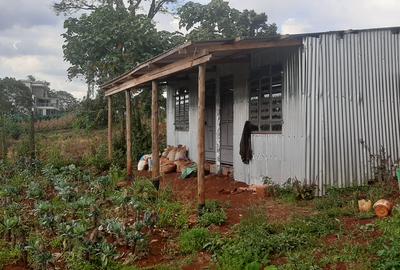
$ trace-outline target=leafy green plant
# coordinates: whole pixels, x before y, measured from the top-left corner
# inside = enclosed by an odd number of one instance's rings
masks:
[[[207,228],[194,228],[189,230],[182,233],[179,238],[179,245],[182,252],[187,254],[196,252],[202,250],[205,246],[210,240],[211,239],[211,235]]]
[[[53,258],[52,253],[49,252],[47,248],[43,239],[39,236],[33,236],[33,237],[29,239],[28,244],[25,248],[28,252],[28,260],[31,266],[35,268],[36,269],[41,269],[45,270],[50,268],[48,267],[52,264]]]
[[[32,199],[42,199],[44,196],[44,191],[40,183],[32,181],[29,185],[27,191],[27,196]]]
[[[226,222],[227,218],[227,216],[224,210],[221,206],[218,201],[206,201],[205,205],[200,216],[198,221],[200,226],[208,226],[212,224],[219,225],[221,225]]]

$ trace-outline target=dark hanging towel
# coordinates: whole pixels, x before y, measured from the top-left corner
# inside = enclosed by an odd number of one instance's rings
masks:
[[[255,130],[257,130],[257,126],[253,125],[250,121],[246,121],[244,125],[244,126],[240,143],[240,155],[243,163],[245,164],[249,164],[249,161],[252,159],[253,155],[251,147],[251,132]]]

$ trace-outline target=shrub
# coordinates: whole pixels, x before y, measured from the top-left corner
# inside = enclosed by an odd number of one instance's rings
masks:
[[[187,254],[194,253],[203,249],[207,243],[211,240],[211,236],[209,231],[205,228],[194,228],[189,230],[182,233],[179,238],[179,242],[180,248],[182,252]]]
[[[109,159],[108,158],[108,153],[107,146],[103,144],[96,149],[96,151],[86,158],[86,165],[91,166],[92,166],[96,169],[98,173],[100,173],[109,169],[111,164]]]
[[[221,225],[226,222],[227,217],[225,211],[217,201],[206,201],[204,208],[199,219],[199,225],[202,226],[208,226],[212,224],[219,225]]]

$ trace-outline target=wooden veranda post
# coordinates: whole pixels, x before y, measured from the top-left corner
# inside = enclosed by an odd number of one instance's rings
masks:
[[[159,148],[159,119],[158,96],[158,82],[156,81],[152,81],[152,176],[154,180],[160,176]]]
[[[131,109],[131,94],[130,90],[126,90],[128,91],[125,91],[126,103],[126,142],[127,152],[126,150],[127,158],[127,168],[128,180],[132,180],[133,175],[132,160],[132,135],[131,118],[132,114]]]
[[[198,205],[200,211],[205,206],[205,195],[204,174],[205,152],[205,89],[206,67],[206,63],[199,65],[198,76],[198,141],[197,145],[198,151],[198,170],[197,174],[198,188]]]
[[[108,159],[111,160],[112,160],[112,101],[111,96],[109,96],[107,97],[108,103]]]

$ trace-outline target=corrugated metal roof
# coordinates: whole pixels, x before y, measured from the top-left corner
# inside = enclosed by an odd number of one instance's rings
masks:
[[[200,51],[216,45],[224,45],[245,43],[249,42],[253,43],[258,42],[263,42],[285,40],[291,39],[294,40],[298,40],[307,37],[317,37],[324,34],[337,34],[341,35],[358,33],[360,32],[389,30],[399,34],[400,30],[400,27],[384,27],[380,28],[360,29],[343,30],[319,32],[285,35],[277,35],[272,37],[262,38],[257,37],[251,38],[247,38],[241,37],[233,39],[207,40],[203,41],[189,42],[183,44],[158,55],[144,62],[139,64],[131,70],[105,83],[100,87],[106,90],[124,82],[134,77],[140,76],[150,71],[154,68],[153,65],[158,64],[163,64],[161,65],[169,64],[186,57],[189,55],[197,53]]]

